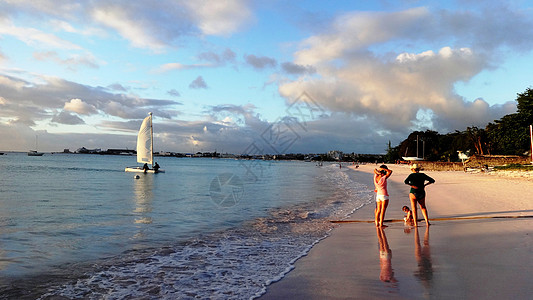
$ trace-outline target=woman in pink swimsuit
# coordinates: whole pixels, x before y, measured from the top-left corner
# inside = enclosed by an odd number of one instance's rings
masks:
[[[387,180],[392,173],[392,169],[390,171],[386,165],[381,165],[379,168],[374,170],[374,180],[376,196],[375,221],[376,227],[387,227],[383,224],[385,212],[388,205],[389,199],[389,195],[387,189]]]

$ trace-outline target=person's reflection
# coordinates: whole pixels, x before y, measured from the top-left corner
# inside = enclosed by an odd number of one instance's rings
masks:
[[[136,206],[133,213],[138,216],[135,220],[135,223],[140,224],[148,224],[152,223],[152,218],[148,215],[152,211],[153,191],[153,175],[145,175],[134,181],[134,190]]]
[[[414,227],[415,235],[415,257],[417,261],[418,266],[418,270],[414,272],[414,276],[418,278],[422,283],[425,287],[430,287],[433,276],[433,272],[429,241],[429,227],[426,227],[424,237],[423,246],[421,246],[419,236],[418,227]]]
[[[394,272],[393,272],[391,260],[392,256],[392,252],[388,244],[386,236],[384,231],[382,227],[376,227],[379,246],[380,268],[381,269],[380,274],[380,280],[384,282],[390,282],[394,283],[398,281],[394,277]]]

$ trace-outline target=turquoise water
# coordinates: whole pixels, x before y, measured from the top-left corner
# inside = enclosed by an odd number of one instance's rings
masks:
[[[9,153],[0,157],[0,288],[0,295],[10,298],[51,298],[59,296],[70,298],[112,298],[185,299],[194,297],[207,298],[252,298],[261,294],[269,283],[279,279],[292,268],[292,263],[307,252],[312,245],[325,236],[332,227],[327,219],[344,217],[355,209],[371,201],[371,191],[351,178],[350,171],[335,164],[318,167],[314,163],[247,160],[157,157],[157,161],[166,172],[157,174],[126,173],[123,168],[135,164],[135,157],[64,154],[46,154],[41,157],[29,157],[22,153]]]

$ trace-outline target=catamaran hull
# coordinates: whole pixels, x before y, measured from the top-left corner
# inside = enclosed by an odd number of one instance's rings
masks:
[[[130,172],[145,173],[144,169],[143,169],[140,167],[126,167],[125,170],[125,172]],[[156,172],[155,170],[151,169],[150,169],[145,172],[147,173],[165,173],[165,170],[161,169],[160,169]]]
[[[26,154],[29,156],[43,156],[44,154],[45,153],[33,151],[30,151]]]
[[[402,157],[403,160],[408,161],[421,161],[425,160],[423,158],[413,157]]]

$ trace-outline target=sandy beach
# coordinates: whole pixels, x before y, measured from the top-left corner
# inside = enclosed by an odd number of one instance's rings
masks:
[[[315,245],[307,255],[296,262],[295,267],[285,278],[269,286],[261,299],[485,299],[530,299],[533,292],[532,276],[533,272],[533,240],[532,236],[533,218],[533,180],[529,177],[514,177],[483,174],[469,174],[462,172],[442,172],[422,171],[435,179],[436,183],[427,187],[427,208],[432,225],[428,228],[423,220],[417,228],[405,226],[403,222],[387,222],[388,227],[381,230],[376,228],[373,222],[374,204],[367,205],[350,216],[346,221],[373,221],[339,223],[327,238]],[[394,172],[389,179],[390,202],[385,216],[386,220],[401,220],[404,215],[400,208],[409,204],[408,195],[409,187],[403,183],[410,171],[406,165],[388,165]],[[345,171],[354,173],[373,190],[372,171],[375,165],[367,165]],[[423,216],[418,210],[419,220]]]

